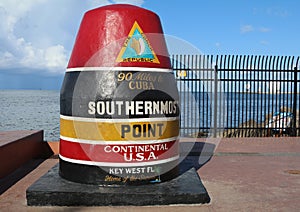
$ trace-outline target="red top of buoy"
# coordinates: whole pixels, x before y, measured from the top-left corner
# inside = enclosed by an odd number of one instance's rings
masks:
[[[115,4],[94,9],[86,12],[81,23],[69,63],[67,68],[86,67],[138,67],[161,68],[171,68],[170,60],[165,41],[159,17],[153,12],[136,6],[123,4]]]

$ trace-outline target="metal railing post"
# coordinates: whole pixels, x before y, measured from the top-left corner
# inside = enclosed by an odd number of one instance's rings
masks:
[[[296,136],[297,134],[296,123],[297,117],[296,119],[297,112],[297,108],[296,110],[297,104],[297,95],[298,97],[297,85],[298,81],[297,76],[298,69],[297,71],[297,65],[294,69],[294,87],[293,104],[293,129],[292,133],[293,132],[292,136]]]
[[[213,120],[214,124],[213,137],[217,137],[217,128],[218,130],[217,121],[217,115],[218,109],[217,111],[218,105],[218,72],[217,74],[218,70],[218,66],[216,65],[215,64],[214,77],[214,107]]]

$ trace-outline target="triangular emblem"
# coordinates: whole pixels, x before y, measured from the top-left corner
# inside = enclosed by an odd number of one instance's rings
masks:
[[[131,29],[129,34],[123,45],[121,50],[118,55],[116,62],[145,62],[156,63],[160,63],[156,55],[149,42],[142,30],[136,21],[135,21],[132,28]]]

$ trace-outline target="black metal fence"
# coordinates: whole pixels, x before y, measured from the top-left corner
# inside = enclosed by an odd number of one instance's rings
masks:
[[[216,56],[210,55],[173,55],[171,58],[180,93],[181,103],[181,136],[203,137],[207,136],[236,137],[284,136],[300,136],[300,117],[299,113],[300,109],[300,78],[299,69],[300,57],[288,56],[264,56],[220,55]]]

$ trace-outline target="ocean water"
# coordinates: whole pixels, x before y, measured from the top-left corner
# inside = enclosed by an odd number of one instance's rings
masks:
[[[36,90],[0,90],[0,131],[23,130],[44,130],[44,141],[58,141],[60,136],[60,104],[59,106],[60,91]],[[183,111],[186,115],[181,115],[182,126],[189,121],[186,120],[192,120],[190,116],[194,116],[193,123],[189,122],[192,126],[187,127],[194,127],[198,129],[200,123],[195,118],[195,114],[197,111],[195,104],[185,104],[182,102]],[[190,99],[184,99],[185,102],[193,102],[193,96],[189,95]],[[196,129],[188,132],[190,133],[196,131]]]
[[[49,141],[59,141],[59,118],[60,114],[59,109],[59,99],[60,91],[34,90],[0,90],[0,131],[23,130],[44,130],[44,140]]]
[[[288,109],[291,113],[295,100],[296,102],[296,110],[300,110],[300,94],[295,95],[291,93],[280,93],[276,94],[262,93],[234,93],[228,92],[218,93],[216,97],[217,101],[214,101],[214,93],[198,92],[186,92],[181,94],[181,126],[187,128],[182,134],[189,134],[195,132],[191,128],[195,128],[205,131],[210,131],[214,125],[214,116],[216,116],[216,127],[225,129],[230,128],[236,128],[243,123],[253,120],[259,124],[264,123],[269,120],[265,117],[267,117],[271,114],[278,112],[283,108]],[[216,103],[216,109],[214,107]]]
[[[203,93],[193,93],[187,92],[181,94],[181,135],[188,135],[202,130],[203,131],[209,132],[213,125],[213,116],[217,115],[217,126],[222,128],[237,127],[241,124],[251,119],[259,123],[265,121],[265,115],[279,111],[282,106],[292,108],[293,104],[293,96],[290,94],[280,94],[276,95],[270,94],[243,94],[225,93],[222,98],[218,98],[218,112],[214,115],[213,110],[214,102],[212,98],[213,94]],[[0,90],[0,131],[21,130],[44,130],[44,140],[49,141],[58,141],[60,134],[59,120],[60,114],[59,101],[60,91],[34,90]],[[297,96],[297,110],[300,110],[300,93]]]
[[[60,91],[34,90],[0,90],[0,131],[23,130],[44,130],[44,141],[58,141],[60,136],[60,106],[59,101],[60,95]]]

